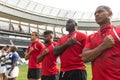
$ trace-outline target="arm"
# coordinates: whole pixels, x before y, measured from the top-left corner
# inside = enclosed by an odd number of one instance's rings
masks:
[[[70,39],[66,42],[63,44],[59,46],[56,46],[54,49],[54,55],[57,56],[61,55],[68,47],[76,43],[76,38],[72,38]]]
[[[112,47],[115,43],[115,42],[112,36],[110,35],[105,37],[103,42],[98,46],[96,48],[89,50],[91,49],[84,48],[82,54],[82,60],[85,62],[89,62],[94,60],[106,50]]]
[[[0,56],[0,59],[6,55],[1,54],[3,55]]]
[[[1,49],[2,55],[1,54],[0,59],[5,56],[4,53],[5,53],[4,48]]]
[[[5,62],[10,58],[5,58],[5,59],[1,61],[5,63]]]
[[[12,57],[10,57],[12,61],[11,67],[9,72],[8,75],[11,76],[11,73],[17,64],[17,63],[19,56],[15,53],[13,54],[12,52]]]
[[[5,50],[4,46],[1,50],[2,54],[3,55],[5,51],[4,48]]]
[[[46,49],[42,52],[42,56],[41,54],[37,59],[37,62],[42,62],[42,61],[49,52],[49,51],[50,50]]]
[[[34,49],[35,48],[31,47],[28,53],[25,53],[25,60],[28,60],[29,58],[29,57]]]
[[[8,74],[9,77],[12,71],[15,67],[17,63],[18,62],[13,62],[13,63],[10,70]]]

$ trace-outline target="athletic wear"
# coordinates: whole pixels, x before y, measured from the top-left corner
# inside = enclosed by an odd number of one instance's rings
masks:
[[[27,77],[28,79],[32,78],[33,79],[37,79],[41,78],[41,69],[39,68],[31,68],[33,69],[28,69],[28,73]]]
[[[87,77],[86,72],[85,70],[73,70],[65,72],[60,72],[59,80],[86,80]]]
[[[42,76],[41,80],[58,80],[58,75],[56,73],[55,75],[47,76]]]
[[[45,50],[46,48],[50,51],[49,52],[44,58],[42,62],[42,75],[45,76],[50,76],[58,73],[57,62],[56,63],[57,59],[57,56],[54,56],[53,53],[53,49],[56,44],[55,42],[51,42],[47,44]]]
[[[41,63],[37,63],[37,58],[39,54],[40,56],[40,54],[44,48],[44,44],[39,41],[36,41],[32,42],[29,46],[27,50],[27,54],[32,46],[34,49],[32,52],[29,57],[28,68],[28,79],[32,78],[33,79],[37,79],[41,78],[41,73],[40,75],[41,71],[40,70],[42,67]],[[31,72],[31,70],[32,70],[32,71]],[[35,71],[34,72],[34,70],[35,70]],[[37,72],[37,70],[38,70],[38,71]]]
[[[8,78],[13,78],[18,77],[19,73],[19,69],[18,66],[15,66],[10,75],[11,76],[8,76],[10,69],[11,68],[7,68],[6,73],[5,71],[5,76]]]
[[[78,31],[74,31],[73,33],[66,35],[62,37],[58,40],[58,46],[62,45],[63,44],[68,40],[73,37],[75,37],[77,41],[77,43],[73,45],[68,47],[60,56],[61,64],[61,71],[64,72],[72,70],[86,70],[86,67],[83,61],[82,60],[82,50],[85,44],[86,39],[86,35]]]
[[[93,49],[100,45],[103,41],[105,37],[105,36],[109,35],[113,35],[111,36],[113,37],[115,41],[115,45],[111,48],[106,50],[99,56],[93,61],[92,62],[92,73],[93,77],[92,80],[120,80],[120,63],[119,65],[120,61],[120,40],[119,42],[120,34],[120,28],[116,27],[115,28],[113,24],[107,24],[109,25],[102,26],[99,31],[94,34],[90,35],[87,40],[86,43],[86,44],[85,48],[92,49]],[[118,38],[116,35],[117,32]]]
[[[29,57],[28,67],[31,68],[41,68],[41,63],[37,63],[37,60],[36,60],[38,56],[38,54],[39,56],[41,52],[44,47],[44,44],[39,41],[35,41],[31,43],[31,46],[30,44],[27,50],[27,54],[32,46],[34,49]]]
[[[18,55],[15,53],[10,53],[4,57],[8,58],[8,60],[6,62],[6,66],[7,70],[6,70],[5,74],[7,78],[13,78],[17,77],[19,73],[19,69],[17,63],[18,59]],[[9,77],[8,74],[12,67],[13,63],[16,63],[16,65],[12,71]]]
[[[5,57],[7,54],[7,52],[4,52],[4,56],[0,59],[0,74],[3,73],[7,72],[6,71],[6,66],[4,62],[2,62],[5,58]],[[1,56],[3,54],[1,53],[0,53]]]

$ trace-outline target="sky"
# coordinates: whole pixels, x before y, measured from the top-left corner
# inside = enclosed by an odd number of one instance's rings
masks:
[[[32,1],[44,4],[44,5],[48,5],[49,6],[58,8],[67,10],[78,11],[90,12],[93,11],[91,12],[95,11],[96,8],[101,5],[106,5],[111,7],[113,11],[117,11],[118,13],[118,9],[120,13],[120,0],[32,0]]]

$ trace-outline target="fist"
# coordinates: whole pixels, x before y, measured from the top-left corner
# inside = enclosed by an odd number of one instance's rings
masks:
[[[49,50],[47,49],[44,50],[44,55],[47,55],[49,52]]]
[[[110,35],[109,35],[105,37],[103,42],[105,47],[108,48],[114,47],[112,46],[116,43],[115,42],[114,38]]]
[[[70,46],[76,43],[76,41],[77,43],[76,38],[72,37],[74,38],[70,38],[66,43],[68,43],[66,44]]]

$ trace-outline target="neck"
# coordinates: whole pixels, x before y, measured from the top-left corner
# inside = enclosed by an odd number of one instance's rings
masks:
[[[109,22],[108,22],[104,24],[100,24],[100,28],[101,27],[105,25],[111,24],[110,20]]]
[[[48,44],[54,41],[52,40],[48,41],[50,42],[46,42],[46,44]]]
[[[36,39],[31,42],[37,41],[39,40],[37,39]]]
[[[50,42],[53,42],[53,39],[51,39]]]

